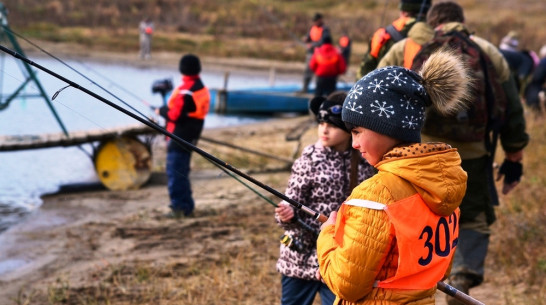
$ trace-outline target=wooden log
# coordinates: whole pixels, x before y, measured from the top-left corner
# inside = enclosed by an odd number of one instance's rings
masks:
[[[34,149],[57,147],[62,147],[75,146],[88,143],[111,140],[122,135],[133,136],[148,134],[157,134],[157,131],[145,125],[133,125],[125,127],[86,131],[79,131],[69,133],[68,137],[61,133],[37,135],[24,135],[0,136],[0,152],[15,151]]]

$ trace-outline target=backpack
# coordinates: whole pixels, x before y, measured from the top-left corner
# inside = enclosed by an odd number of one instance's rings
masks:
[[[422,133],[455,141],[464,142],[473,142],[484,141],[488,151],[494,151],[494,144],[498,133],[504,121],[507,102],[506,96],[498,79],[497,74],[490,59],[469,36],[468,32],[453,31],[449,32],[437,31],[433,39],[424,45],[414,58],[411,70],[418,71],[429,56],[437,50],[446,47],[455,51],[469,67],[469,77],[473,79],[471,86],[471,97],[468,108],[448,117],[443,116],[430,107],[427,111]],[[488,136],[493,130],[493,140]]]

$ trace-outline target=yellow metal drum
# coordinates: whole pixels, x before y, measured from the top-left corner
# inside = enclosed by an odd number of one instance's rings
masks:
[[[99,145],[94,158],[96,172],[100,180],[104,186],[111,190],[120,190],[137,189],[149,180],[151,173],[152,161],[150,149],[136,137],[123,136],[103,142]]]

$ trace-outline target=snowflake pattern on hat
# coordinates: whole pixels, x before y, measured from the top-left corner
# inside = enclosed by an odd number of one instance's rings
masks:
[[[407,81],[408,77],[403,75],[404,74],[400,71],[396,71],[396,70],[392,72],[389,72],[387,77],[386,78],[387,80],[392,79],[392,84],[400,86],[407,83]]]
[[[374,103],[370,104],[371,109],[371,113],[373,113],[378,112],[378,116],[380,116],[380,117],[384,115],[388,118],[389,118],[396,112],[392,109],[395,108],[391,105],[385,105],[387,104],[386,100],[381,103],[377,100],[375,100]]]
[[[412,71],[402,67],[389,66],[372,71],[357,82],[348,94],[344,104],[344,121],[356,126],[360,126],[407,141],[420,141],[420,130],[424,122],[425,106],[428,100],[426,91],[421,83],[422,79],[419,75]]]

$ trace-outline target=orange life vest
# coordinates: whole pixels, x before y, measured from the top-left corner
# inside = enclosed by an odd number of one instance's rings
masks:
[[[323,27],[321,26],[313,25],[310,30],[309,35],[311,41],[316,42],[320,41],[323,31]]]
[[[399,254],[399,265],[394,277],[378,282],[378,287],[400,289],[429,289],[435,286],[437,282],[441,280],[449,267],[457,245],[459,233],[458,222],[460,212],[458,208],[449,216],[443,217],[433,213],[424,202],[419,193],[390,205],[385,209],[395,230]]]
[[[201,89],[194,92],[188,91],[184,93],[193,95],[192,96],[196,107],[196,111],[188,113],[188,117],[199,119],[204,119],[207,114],[209,110],[210,104],[210,94],[207,88],[205,87]]]
[[[392,36],[387,32],[385,28],[379,28],[374,34],[371,40],[369,54],[374,57],[377,58],[381,49],[385,44]],[[407,22],[411,17],[401,17],[392,22],[392,24],[397,31],[401,31],[403,29]]]
[[[350,39],[348,36],[342,36],[339,40],[339,45],[344,48],[345,48],[349,45]]]
[[[404,57],[403,66],[408,69],[411,69],[413,62],[413,60],[418,52],[421,50],[422,46],[414,41],[413,39],[409,38],[407,38],[405,43],[404,50]]]
[[[458,222],[460,212],[458,208],[449,216],[443,217],[433,213],[424,202],[419,193],[387,206],[377,202],[356,199],[352,199],[344,203],[340,208],[341,215],[336,221],[337,230],[335,239],[340,243],[344,229],[344,210],[347,205],[357,206],[379,210],[385,210],[394,229],[399,255],[398,267],[394,276],[384,280],[376,282],[374,286],[382,288],[395,289],[429,289],[435,286],[437,282],[441,280],[449,267],[457,245],[459,233]]]

